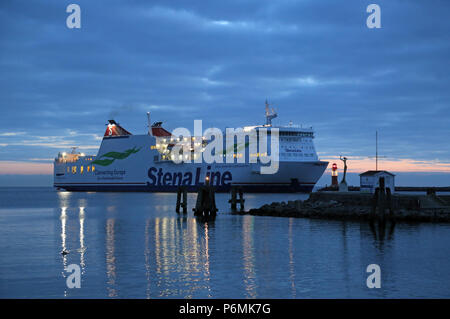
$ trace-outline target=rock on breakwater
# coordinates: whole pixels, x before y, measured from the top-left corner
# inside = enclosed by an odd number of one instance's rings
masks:
[[[297,217],[310,218],[337,219],[360,220],[371,220],[374,216],[373,212],[374,198],[372,194],[368,194],[352,192],[341,193],[337,192],[317,192],[311,194],[309,198],[304,201],[300,200],[284,202],[274,202],[270,204],[263,205],[262,207],[244,212],[238,212],[235,214],[246,214],[264,216]],[[450,222],[450,206],[447,206],[450,196],[408,195],[392,194],[392,203],[393,213],[387,217],[400,221],[437,222]]]

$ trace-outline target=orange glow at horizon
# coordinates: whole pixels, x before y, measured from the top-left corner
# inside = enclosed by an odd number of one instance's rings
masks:
[[[390,160],[388,159],[378,159],[378,170],[383,170],[395,172],[437,172],[450,173],[450,163],[441,163],[437,161],[420,161],[409,159]],[[375,170],[375,159],[364,159],[348,157],[347,165],[348,167],[348,172],[359,173],[371,170]],[[337,163],[339,173],[343,173],[343,164],[338,157],[327,157],[320,160],[329,161],[330,163],[326,171],[331,171],[331,163]]]
[[[442,163],[435,161],[418,161],[409,159],[391,160],[384,159],[378,161],[378,169],[396,172],[435,172],[450,173],[450,163]],[[14,161],[0,161],[0,175],[53,175],[53,163],[41,163]],[[350,156],[347,163],[348,167],[348,172],[359,173],[369,170],[375,170],[375,160],[371,159],[361,159],[357,158],[353,159]],[[326,171],[326,173],[331,171],[331,167],[332,163],[337,163],[339,175],[343,173],[343,164],[338,157],[325,157],[320,160],[322,160],[330,162]]]
[[[31,162],[9,161],[0,161],[0,175],[49,175],[53,174],[53,163],[35,163]]]

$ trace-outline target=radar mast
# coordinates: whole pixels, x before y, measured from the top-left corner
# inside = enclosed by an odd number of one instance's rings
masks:
[[[265,104],[265,108],[266,124],[267,126],[271,126],[272,124],[272,119],[276,118],[277,116],[277,114],[274,108],[269,109],[269,104],[266,98]]]

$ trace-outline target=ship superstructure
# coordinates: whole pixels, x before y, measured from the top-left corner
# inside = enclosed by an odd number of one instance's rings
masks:
[[[310,192],[329,164],[319,160],[313,144],[314,133],[313,129],[290,124],[286,126],[273,126],[272,121],[277,115],[274,110],[270,111],[266,102],[266,124],[243,127],[242,135],[252,130],[258,134],[263,130],[270,136],[273,129],[278,129],[279,137],[279,159],[277,172],[273,174],[261,174],[261,167],[266,166],[261,159],[273,151],[269,148],[264,152],[253,151],[247,140],[236,141],[230,148],[224,143],[222,162],[207,163],[203,161],[196,162],[197,156],[203,152],[211,140],[204,136],[178,137],[162,127],[162,122],[149,123],[149,130],[147,134],[133,135],[113,120],[109,121],[97,155],[86,155],[73,149],[71,153],[59,153],[54,163],[54,187],[71,191],[125,191],[176,192],[179,186],[186,186],[189,191],[194,191],[207,180],[219,191],[228,191],[231,186],[241,186],[247,192]],[[188,151],[184,153],[174,152],[175,145],[184,145]],[[193,161],[176,163],[176,159],[181,160],[190,157]],[[232,162],[224,159],[231,156]]]

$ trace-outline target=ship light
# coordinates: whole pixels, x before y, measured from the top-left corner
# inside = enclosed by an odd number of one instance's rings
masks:
[[[83,157],[85,156],[85,153],[81,153],[80,156]]]
[[[248,127],[244,127],[243,130],[245,132],[249,132],[255,129],[257,127],[255,126],[246,126]]]
[[[65,152],[63,152],[62,155],[64,157],[68,154]]]
[[[160,146],[160,144],[156,144],[156,148],[159,148]]]

